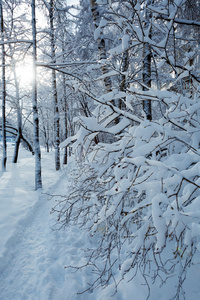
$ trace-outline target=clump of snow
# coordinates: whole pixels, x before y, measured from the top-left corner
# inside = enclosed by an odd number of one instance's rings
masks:
[[[125,50],[129,48],[129,42],[130,38],[128,34],[124,34],[122,38],[122,49]]]

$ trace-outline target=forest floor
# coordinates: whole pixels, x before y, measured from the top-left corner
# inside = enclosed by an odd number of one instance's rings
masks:
[[[12,156],[14,148],[11,144],[8,148],[8,159],[7,170],[4,174],[0,173],[0,287],[0,300],[85,300],[83,299],[92,300],[100,299],[103,294],[99,291],[79,294],[88,288],[88,283],[93,280],[93,276],[89,269],[82,269],[77,272],[70,268],[66,268],[66,266],[74,266],[78,264],[82,265],[86,262],[83,249],[89,245],[88,236],[74,226],[68,226],[61,230],[53,230],[56,220],[56,216],[51,214],[51,210],[55,203],[54,200],[50,200],[52,195],[66,195],[68,188],[68,181],[67,174],[69,173],[70,163],[59,172],[55,172],[54,163],[54,152],[48,153],[42,151],[42,164],[43,190],[39,192],[34,191],[34,157],[27,151],[21,147],[19,161],[16,165],[12,165]],[[123,299],[123,295],[119,294],[113,299]]]
[[[139,277],[135,278],[132,284],[128,283],[128,278],[120,285],[117,293],[111,298],[113,294],[113,285],[103,290],[99,289],[92,292],[80,293],[88,288],[88,284],[95,280],[94,275],[90,268],[84,268],[75,273],[73,268],[65,268],[69,266],[85,265],[86,261],[83,249],[89,247],[92,242],[88,237],[87,233],[80,230],[77,226],[67,225],[64,229],[58,230],[54,230],[54,226],[56,222],[56,216],[50,212],[55,203],[56,197],[52,199],[51,195],[66,195],[68,191],[69,181],[68,174],[73,165],[72,161],[60,171],[56,172],[54,166],[54,152],[48,153],[42,150],[43,186],[43,190],[38,192],[34,191],[34,156],[23,148],[20,149],[20,153],[19,162],[15,165],[12,164],[12,156],[14,148],[11,144],[8,148],[8,159],[7,170],[4,174],[0,173],[0,300],[98,300],[102,299],[125,300],[133,299],[138,300],[145,300],[148,294],[147,288]],[[163,289],[157,288],[152,300],[159,299],[169,300],[168,294]],[[199,276],[194,276],[193,283],[197,290],[193,292],[192,300],[199,299]]]
[[[11,164],[12,147],[8,149],[8,170],[0,178],[0,233],[0,300],[59,300],[70,299],[90,299],[90,295],[78,296],[76,295],[78,291],[82,291],[85,287],[87,278],[86,274],[74,273],[64,267],[73,264],[74,261],[82,259],[81,248],[84,238],[73,226],[67,230],[57,231],[51,230],[56,218],[50,214],[53,204],[50,200],[49,194],[60,194],[65,192],[67,183],[65,171],[59,172],[54,172],[54,162],[52,153],[42,153],[43,175],[43,192],[34,192],[34,157],[28,152],[21,148],[19,162],[16,166]]]

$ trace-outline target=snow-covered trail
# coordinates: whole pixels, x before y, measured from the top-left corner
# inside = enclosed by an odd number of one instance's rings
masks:
[[[9,299],[51,299],[50,295],[53,291],[54,285],[53,287],[49,264],[54,251],[53,242],[53,238],[48,227],[48,223],[43,221],[47,219],[47,215],[49,212],[47,205],[42,198],[40,199],[40,203],[38,202],[28,216],[20,222],[15,233],[15,238],[10,238],[8,252],[4,257],[4,261],[2,264],[3,269],[0,278],[1,285],[0,290],[0,300]],[[48,289],[50,293],[46,294],[46,287],[45,292],[43,296],[43,286],[45,286],[50,283]],[[51,253],[49,253],[49,244],[52,243],[51,249]]]
[[[51,220],[49,216],[50,204],[45,198],[41,198],[26,218],[20,223],[15,234],[15,238],[10,240],[10,246],[7,255],[6,263],[1,273],[0,280],[1,284],[0,289],[0,300],[9,300],[13,299],[17,300],[38,299],[48,300],[52,299],[76,299],[76,292],[82,289],[84,285],[80,280],[80,275],[75,285],[74,278],[69,278],[73,275],[71,273],[69,277],[69,270],[64,268],[69,262],[73,263],[72,253],[74,253],[74,258],[78,254],[80,243],[77,233],[71,231],[67,233],[52,231],[51,226]],[[64,286],[66,290],[64,296],[63,291]]]
[[[60,194],[66,184],[66,174],[53,176],[49,169],[46,176],[49,176],[46,182],[45,194],[38,193],[31,190],[32,180],[32,176],[28,176],[26,163],[22,163],[20,170],[16,165],[15,170],[8,171],[1,177],[0,201],[6,205],[2,200],[9,201],[11,207],[14,202],[18,201],[21,206],[19,209],[21,216],[18,221],[14,220],[15,228],[9,231],[9,237],[4,237],[4,246],[1,252],[0,259],[0,300],[54,300],[95,299],[95,295],[87,293],[77,296],[77,292],[84,290],[87,286],[87,282],[91,280],[92,275],[83,271],[76,273],[64,267],[70,265],[75,265],[78,259],[80,265],[84,260],[82,250],[82,246],[87,239],[76,228],[72,227],[67,228],[63,231],[53,231],[52,226],[55,221],[50,213],[53,202],[49,201],[46,193]],[[25,201],[30,205],[23,205],[20,197],[24,197]],[[8,224],[2,215],[1,224]],[[12,224],[13,207],[9,215]],[[35,201],[33,206],[30,203],[31,198]],[[2,227],[2,233],[6,229]]]

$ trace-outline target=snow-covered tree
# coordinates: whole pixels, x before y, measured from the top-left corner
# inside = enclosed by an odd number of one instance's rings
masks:
[[[199,190],[200,186],[199,169],[199,105],[200,97],[198,68],[199,60],[198,40],[191,35],[181,36],[180,21],[188,26],[195,23],[191,20],[180,19],[181,12],[188,1],[177,0],[173,1],[110,1],[105,17],[107,22],[103,30],[119,33],[118,46],[115,39],[105,62],[113,71],[97,79],[101,80],[109,75],[113,77],[112,91],[100,95],[93,90],[89,91],[82,86],[81,91],[94,100],[97,106],[90,116],[77,118],[81,128],[75,136],[69,138],[60,145],[64,147],[73,141],[73,148],[77,161],[77,168],[74,172],[71,192],[65,199],[61,198],[54,210],[58,213],[59,221],[63,227],[70,221],[76,222],[89,231],[90,236],[96,238],[99,246],[88,250],[88,265],[92,265],[97,276],[92,287],[106,286],[112,279],[116,287],[129,274],[140,272],[148,285],[155,281],[162,285],[168,278],[175,276],[174,281],[175,293],[172,287],[172,298],[179,299],[180,295],[184,295],[184,281],[187,275],[187,268],[198,258],[200,246],[199,225]],[[129,57],[128,67],[123,72],[119,61],[123,62],[124,54]],[[139,108],[143,102],[152,107],[152,117],[149,116],[145,106],[142,112]],[[193,39],[194,58],[191,64],[191,50],[187,51],[186,46]],[[100,135],[113,137],[96,143],[95,139]],[[125,78],[126,84],[123,90],[118,83],[119,78]],[[122,274],[118,283],[115,275],[116,265]],[[104,1],[98,1],[98,5],[105,6]],[[124,105],[117,105],[119,99]],[[192,84],[193,93],[189,92]],[[117,117],[120,122],[113,122]],[[194,26],[200,26],[197,21]],[[148,74],[148,80],[143,76]],[[101,24],[98,29],[102,30]]]

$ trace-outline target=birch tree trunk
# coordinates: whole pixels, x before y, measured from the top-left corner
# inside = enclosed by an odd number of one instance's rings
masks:
[[[144,45],[144,53],[143,72],[143,83],[148,87],[146,88],[145,86],[143,89],[144,91],[149,89],[147,88],[150,87],[151,87],[151,57],[152,57],[150,45],[149,44],[145,42]],[[144,100],[143,103],[143,109],[145,113],[148,120],[152,120],[151,103],[151,101],[149,100]],[[150,29],[151,23],[151,12],[146,7],[146,14],[145,23],[144,27],[145,31],[149,31],[149,37],[151,37],[151,27]],[[148,0],[147,5],[147,6],[153,3],[153,1],[152,0]]]
[[[0,17],[1,35],[1,39],[2,45],[1,47],[2,51],[1,56],[2,54],[2,129],[3,147],[3,153],[2,166],[2,170],[3,172],[6,171],[7,155],[6,133],[6,90],[5,71],[5,56],[4,37],[4,30],[3,17],[3,13],[2,0],[0,0]]]
[[[128,50],[125,50],[122,57],[121,70],[122,73],[126,72],[128,69]],[[122,74],[121,76],[120,83],[120,91],[126,91],[127,86],[126,81],[126,75]]]
[[[100,23],[100,17],[97,2],[96,4],[96,0],[90,0],[92,15],[93,13],[93,18],[95,29],[98,28],[98,27]],[[107,56],[105,42],[104,38],[100,35],[100,36],[97,40],[98,44],[98,48],[100,57],[100,61],[102,60],[106,60]],[[112,89],[111,77],[106,77],[104,78],[104,82],[105,88],[107,93],[111,91]],[[108,73],[108,69],[106,65],[103,65],[101,69],[102,69],[102,73],[104,74]]]
[[[52,85],[53,89],[54,107],[54,123],[55,129],[54,127],[55,141],[55,166],[56,170],[60,170],[60,146],[59,148],[60,140],[60,121],[58,103],[57,89],[56,76],[56,72],[53,68],[52,71]],[[51,0],[50,3],[49,13],[50,21],[50,31],[51,47],[51,51],[52,63],[56,63],[55,50],[55,44],[54,25],[54,0]]]
[[[36,42],[36,28],[35,7],[35,0],[32,0],[31,4],[32,10],[32,25],[33,45],[33,91],[32,98],[33,112],[34,132],[34,136],[35,156],[35,189],[43,188],[42,187],[41,165],[41,156],[39,138],[39,120],[37,102],[37,78],[36,63],[37,59]]]
[[[122,57],[121,70],[122,73],[126,72],[128,70],[129,62],[129,57],[128,50],[125,50]],[[127,86],[126,79],[126,75],[122,74],[120,80],[120,86],[119,84],[120,91],[125,92],[126,92]],[[124,100],[125,102],[125,97],[122,101],[122,99],[119,99],[119,108],[121,109],[125,109],[126,107],[123,101]]]

